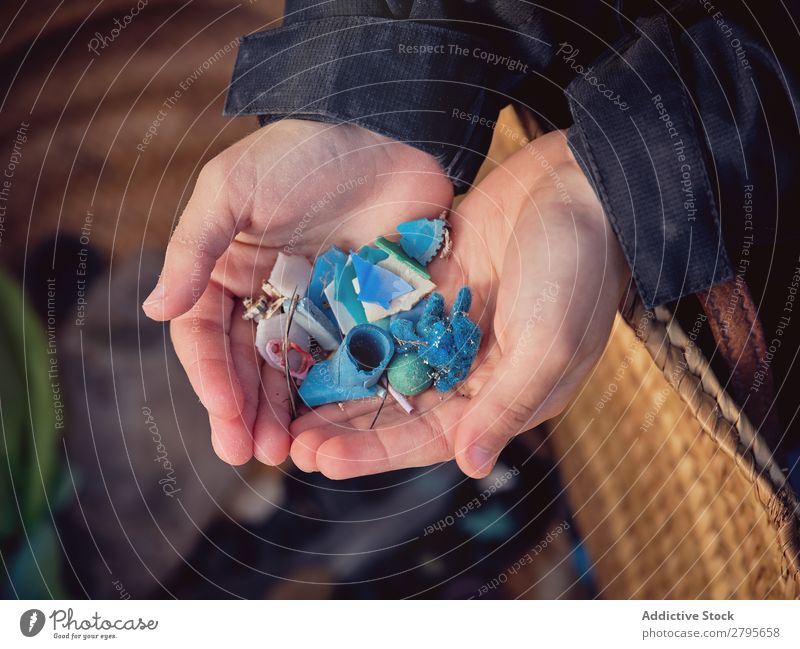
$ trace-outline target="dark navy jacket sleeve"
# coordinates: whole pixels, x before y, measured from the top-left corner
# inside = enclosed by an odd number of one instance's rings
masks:
[[[288,0],[283,27],[243,38],[226,106],[227,115],[258,114],[263,123],[287,117],[354,123],[413,145],[434,155],[461,192],[469,187],[488,148],[498,110],[512,101],[531,109],[546,129],[569,127],[568,140],[577,159],[594,186],[630,264],[639,291],[648,307],[664,303],[732,278],[750,236],[742,204],[754,191],[759,205],[758,233],[773,232],[779,198],[785,200],[800,169],[796,110],[797,76],[785,63],[796,59],[786,3],[747,3],[724,0],[689,0],[667,3],[650,0],[548,0],[532,3],[515,0],[342,0],[327,2]]]
[[[746,264],[756,227],[764,240],[773,232],[779,199],[788,195],[799,169],[791,153],[798,145],[795,100],[798,95],[796,70],[784,67],[794,57],[776,50],[792,40],[781,38],[779,3],[764,3],[752,12],[743,3],[697,1],[681,3],[673,10],[631,20],[631,31],[598,59],[589,72],[581,69],[566,91],[575,123],[569,130],[569,141],[579,163],[592,181],[626,255],[640,293],[648,306],[665,303],[734,278],[732,260]],[[750,206],[755,191],[761,216],[754,229]],[[623,99],[621,107],[608,101],[608,93]]]
[[[588,33],[578,23],[562,18],[567,13],[589,15],[599,11],[582,9],[583,0],[546,0],[541,6],[553,5],[556,9],[533,11],[530,4],[514,0],[460,0],[330,1],[288,0],[283,27],[247,36],[242,40],[226,104],[227,115],[255,114],[261,116],[262,123],[288,117],[337,122],[350,122],[413,145],[434,155],[454,182],[457,191],[465,191],[474,178],[491,141],[492,125],[502,107],[535,76],[549,80],[540,85],[534,104],[541,109],[548,104],[562,102],[567,116],[562,84],[552,81],[550,72],[554,59],[553,36],[585,40]],[[605,16],[592,22],[600,29],[610,18]]]

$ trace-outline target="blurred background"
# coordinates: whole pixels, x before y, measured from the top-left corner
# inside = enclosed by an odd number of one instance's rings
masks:
[[[88,0],[23,2],[12,0],[2,3],[0,138],[0,409],[3,442],[0,446],[0,591],[4,597],[355,598],[540,598],[596,596],[591,563],[567,504],[551,447],[539,430],[517,439],[504,453],[494,473],[482,482],[464,479],[453,463],[340,483],[297,471],[290,463],[272,469],[254,462],[236,469],[219,462],[211,450],[207,420],[172,350],[167,328],[143,318],[139,305],[155,282],[168,238],[204,162],[257,127],[256,119],[224,119],[222,109],[240,35],[276,26],[282,13],[281,1]],[[518,145],[498,131],[490,158],[501,159]],[[523,128],[509,111],[503,117],[517,130]]]

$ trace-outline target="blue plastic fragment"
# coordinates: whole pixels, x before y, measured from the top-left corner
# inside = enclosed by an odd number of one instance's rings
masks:
[[[394,353],[395,346],[391,336],[380,328],[370,324],[360,324],[350,330],[339,348],[330,360],[319,362],[314,365],[298,390],[299,395],[309,407],[314,407],[327,403],[360,399],[375,396],[378,392],[377,382],[386,369]]]
[[[479,349],[481,336],[480,328],[468,318],[467,313],[471,305],[471,291],[467,286],[460,288],[449,316],[445,312],[444,298],[438,293],[433,293],[427,301],[423,315],[415,325],[412,321],[402,318],[395,319],[390,325],[390,330],[397,342],[397,353],[416,351],[420,356],[433,370],[436,391],[445,392],[451,390],[460,382],[466,378]]]
[[[341,336],[337,328],[328,318],[307,296],[297,302],[295,313],[292,320],[309,335],[314,338],[325,351],[332,351],[337,349],[341,341]],[[291,301],[285,300],[283,306],[284,313],[288,311]]]
[[[335,318],[323,290],[334,280],[338,269],[343,268],[347,261],[347,254],[334,245],[327,250],[315,260],[307,295],[311,302],[329,318],[331,322],[335,322]]]
[[[337,267],[337,272],[333,281],[326,287],[324,292],[340,330],[343,334],[347,334],[355,325],[367,323],[367,318],[362,304],[357,297],[352,281],[356,278],[355,268],[350,258],[343,267]]]
[[[389,320],[390,322],[401,318],[411,321],[415,325],[417,324],[424,312],[429,298],[423,298],[409,310],[395,314],[383,320]],[[372,324],[378,324],[384,321],[379,321]]]
[[[373,264],[356,254],[351,254],[351,259],[357,276],[359,288],[358,299],[362,301],[377,304],[388,310],[391,301],[400,296],[413,291],[414,287],[393,272]]]
[[[418,219],[412,221],[402,222],[397,227],[397,231],[402,235],[399,242],[404,252],[424,266],[428,265],[442,245],[444,234],[445,221],[441,219]]]

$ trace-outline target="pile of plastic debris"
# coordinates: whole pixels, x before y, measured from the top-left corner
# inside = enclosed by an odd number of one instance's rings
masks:
[[[420,219],[400,224],[397,229],[400,236],[398,243],[383,238],[348,254],[333,245],[311,264],[305,257],[280,253],[268,279],[263,282],[261,296],[245,299],[245,318],[257,321],[256,348],[270,366],[286,374],[290,389],[299,385],[298,394],[307,407],[373,397],[386,398],[387,392],[409,413],[414,409],[406,397],[419,394],[432,386],[441,393],[452,389],[467,376],[480,345],[481,329],[467,317],[472,296],[469,287],[461,287],[449,312],[426,267],[438,252],[445,259],[452,250],[446,219]]]

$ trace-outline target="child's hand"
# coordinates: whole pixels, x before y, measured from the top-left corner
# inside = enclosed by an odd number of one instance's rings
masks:
[[[344,412],[335,404],[321,407],[293,422],[292,458],[304,470],[317,470],[334,479],[439,463],[455,457],[465,474],[477,477],[488,474],[510,438],[561,412],[604,350],[630,272],[596,195],[568,149],[563,131],[540,137],[491,173],[448,218],[453,226],[454,258],[434,261],[429,270],[450,305],[459,286],[468,284],[474,293],[470,317],[479,322],[483,335],[481,349],[468,379],[452,393],[442,394],[430,390],[412,399],[418,410],[409,417],[389,397],[374,430],[368,430],[375,413],[375,401],[344,403]]]
[[[254,324],[242,319],[241,298],[258,293],[262,279],[268,276],[279,250],[313,259],[333,243],[352,248],[394,231],[397,221],[436,216],[452,202],[452,186],[432,156],[355,126],[285,120],[260,129],[216,157],[200,173],[195,190],[171,238],[159,283],[142,307],[155,320],[172,320],[171,331],[175,349],[199,398],[210,414],[213,447],[222,459],[235,465],[245,462],[254,455],[264,463],[277,464],[286,458],[290,447],[288,394],[283,375],[265,366],[254,346]]]

